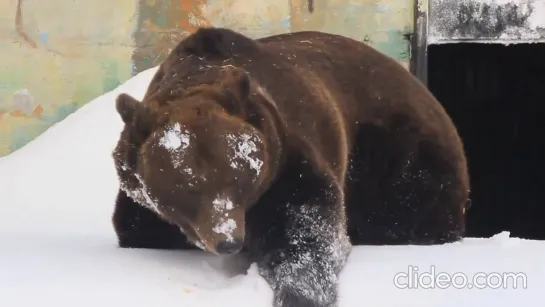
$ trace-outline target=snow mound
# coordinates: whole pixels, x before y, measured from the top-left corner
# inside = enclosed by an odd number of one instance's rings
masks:
[[[157,67],[139,74],[112,91],[98,97],[18,151],[0,160],[0,306],[93,306],[119,304],[123,306],[177,306],[200,307],[217,306],[228,307],[271,306],[272,292],[253,266],[246,275],[231,276],[220,258],[198,252],[117,249],[110,218],[118,185],[111,157],[111,153],[123,125],[115,109],[115,97],[124,91],[141,100]],[[541,306],[541,290],[545,284],[545,243],[511,238],[504,233],[489,239],[467,239],[463,242],[438,246],[355,247],[341,277],[340,306],[409,307],[510,306]],[[435,283],[427,274],[436,275]]]

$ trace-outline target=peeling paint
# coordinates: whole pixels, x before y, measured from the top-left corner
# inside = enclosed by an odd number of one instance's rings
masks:
[[[52,0],[46,1],[15,0],[11,1],[0,1],[0,29],[5,35],[0,37],[3,60],[0,64],[0,157],[17,150],[93,98],[110,90],[131,76],[131,55],[134,49],[132,35],[135,28],[133,17],[137,7],[134,0],[121,0],[116,2],[116,10],[87,1],[79,1]]]
[[[335,34],[341,34],[366,43],[402,63],[407,63],[410,46],[406,36],[412,32],[414,15],[414,2],[410,0],[314,0],[315,9],[311,15],[307,10],[307,0],[291,0],[291,31],[317,30]]]
[[[508,44],[517,43],[545,41],[545,0],[432,0],[430,4],[428,39],[428,44],[446,43],[460,41],[473,41]]]

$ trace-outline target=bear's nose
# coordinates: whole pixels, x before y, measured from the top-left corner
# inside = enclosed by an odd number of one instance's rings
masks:
[[[242,249],[243,245],[243,241],[242,239],[238,239],[234,239],[229,241],[223,241],[218,243],[215,248],[217,253],[220,254],[231,254],[239,252]]]

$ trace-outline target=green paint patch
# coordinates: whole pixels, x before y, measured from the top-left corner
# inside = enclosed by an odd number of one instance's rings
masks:
[[[5,111],[11,109],[11,98],[14,93],[24,87],[25,82],[27,78],[25,74],[19,69],[13,69],[7,68],[4,72],[8,72],[5,74],[0,74],[0,110]]]
[[[143,60],[144,67],[147,69],[147,68],[151,67],[151,58],[149,57],[145,57]]]
[[[67,104],[57,107],[53,117],[53,122],[50,123],[53,124],[59,122],[63,120],[71,114],[75,112],[81,106],[76,103],[70,103],[72,104]]]
[[[37,121],[32,121],[28,123],[23,126],[18,126],[11,128],[11,137],[9,145],[9,150],[12,152],[17,150],[23,147],[33,140],[49,128],[40,121],[36,120]]]
[[[70,98],[73,100],[73,104],[80,105],[82,105],[88,102],[92,99],[102,94],[102,89],[99,85],[99,87],[89,87],[81,85],[75,89],[73,96]]]
[[[41,116],[42,122],[49,127],[63,120],[82,106],[84,104],[80,103],[72,102],[73,103],[64,104],[56,106],[52,112],[49,112]]]
[[[103,88],[104,92],[108,92],[114,89],[120,85],[121,83],[118,77],[119,70],[118,63],[114,61],[103,61],[102,63],[102,67],[106,70],[106,74],[103,80]]]
[[[406,32],[397,30],[394,30],[386,32],[387,39],[383,41],[374,41],[372,46],[381,52],[399,61],[406,61],[410,60],[410,42],[406,38]]]
[[[166,19],[162,17],[157,17],[155,20],[156,25],[160,26],[161,27],[165,27],[167,23],[166,24]]]
[[[7,136],[7,140],[9,143],[9,151],[13,152],[23,147],[55,124],[63,120],[78,109],[81,105],[75,103],[65,104],[61,105],[55,108],[53,114],[44,114],[38,118],[28,119],[24,125],[15,125],[10,128],[10,132]]]

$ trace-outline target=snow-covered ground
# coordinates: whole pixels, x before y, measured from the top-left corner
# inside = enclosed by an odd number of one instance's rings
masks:
[[[218,306],[248,307],[271,306],[272,291],[252,266],[247,275],[230,276],[222,267],[221,258],[201,253],[118,249],[110,220],[117,184],[110,153],[123,126],[114,107],[115,96],[124,91],[141,99],[155,70],[151,69],[134,77],[115,90],[97,98],[20,150],[0,160],[0,307],[71,306],[154,306],[201,307]],[[545,242],[510,239],[503,233],[489,239],[467,239],[462,243],[430,247],[355,247],[341,278],[341,307],[412,307],[461,307],[510,306],[542,307],[545,282]],[[426,274],[433,270],[439,275],[434,284]],[[468,283],[478,282],[477,286],[462,286],[465,276]],[[444,280],[449,277],[456,277],[452,283]],[[418,268],[406,278],[412,267]],[[480,272],[487,275],[474,275]]]

